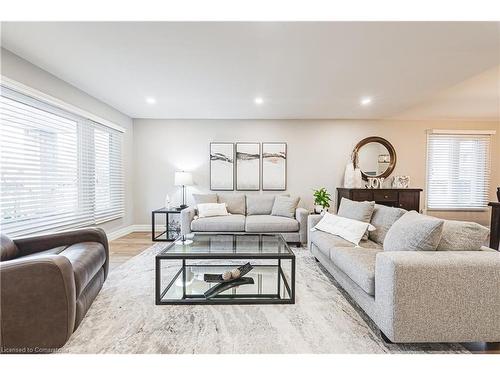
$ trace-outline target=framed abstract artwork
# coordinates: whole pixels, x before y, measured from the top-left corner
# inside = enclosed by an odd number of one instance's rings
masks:
[[[261,156],[260,147],[260,143],[236,143],[236,190],[256,191],[260,190],[260,162]]]
[[[284,191],[287,187],[287,144],[285,143],[272,142],[266,143],[262,142],[262,190],[273,191]]]
[[[214,142],[210,144],[210,190],[230,191],[234,190],[234,143],[222,143]]]

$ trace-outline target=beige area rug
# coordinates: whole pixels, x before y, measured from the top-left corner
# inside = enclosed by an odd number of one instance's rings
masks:
[[[296,305],[248,305],[188,306],[154,305],[154,275],[155,255],[166,246],[160,242],[113,270],[80,326],[60,352],[66,353],[283,353],[469,353],[460,345],[437,344],[421,345],[400,345],[384,343],[370,319],[364,314],[318,263],[306,249],[293,249],[297,256]]]

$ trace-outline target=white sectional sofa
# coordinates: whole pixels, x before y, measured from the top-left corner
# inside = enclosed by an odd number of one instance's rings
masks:
[[[197,217],[196,204],[181,211],[181,234],[185,235],[192,232],[199,233],[221,232],[242,233],[280,233],[288,243],[307,243],[307,222],[308,210],[298,206],[290,217],[271,215],[276,195],[270,194],[193,194],[196,203],[225,203],[230,215],[200,218]]]
[[[308,220],[309,233],[308,246],[312,253],[375,323],[390,341],[400,343],[435,342],[500,342],[500,252],[485,247],[472,251],[438,249],[434,251],[412,251],[402,248],[398,251],[384,251],[384,234],[372,232],[367,240],[361,241],[359,247],[335,235],[312,229],[321,219],[321,215],[309,215]],[[396,208],[375,205],[376,216],[371,219],[374,226],[384,227],[383,231],[387,232],[400,215],[394,215]],[[448,240],[457,242],[473,223],[453,222],[456,235]],[[469,249],[467,241],[463,240],[465,249]],[[464,230],[460,231],[460,225],[464,225]]]

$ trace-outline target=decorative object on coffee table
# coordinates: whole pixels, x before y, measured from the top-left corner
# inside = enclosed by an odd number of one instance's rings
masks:
[[[325,210],[327,210],[330,206],[331,196],[325,188],[321,188],[319,189],[314,191],[314,199],[315,209],[314,207],[315,213],[320,213]]]
[[[185,200],[186,196],[185,194],[186,186],[190,186],[193,185],[192,173],[183,171],[177,171],[179,172],[175,172],[174,184],[177,186],[182,186],[182,203],[179,208],[183,209],[187,207]]]

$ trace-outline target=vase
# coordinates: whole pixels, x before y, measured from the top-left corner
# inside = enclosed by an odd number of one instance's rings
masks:
[[[344,179],[344,187],[347,188],[351,188],[355,187],[354,167],[353,163],[348,163],[346,166],[345,170]]]
[[[500,203],[500,187],[497,187],[497,198]]]
[[[320,214],[323,210],[323,206],[319,205],[315,205],[314,210],[314,211],[316,214]]]
[[[362,175],[360,168],[355,168],[354,171],[354,187],[357,188],[363,188],[363,184]]]

